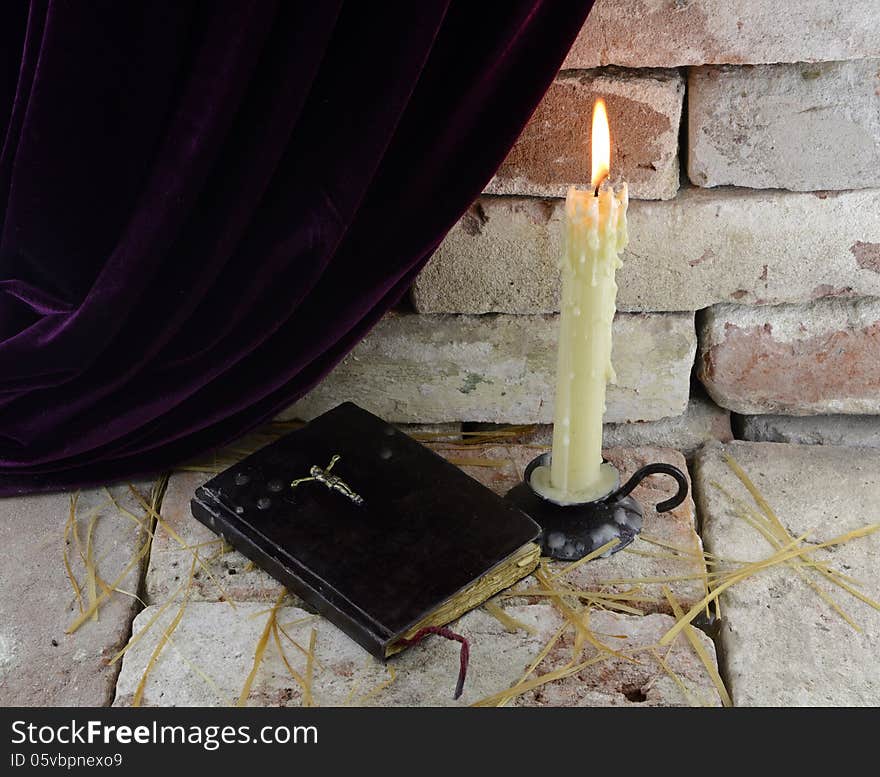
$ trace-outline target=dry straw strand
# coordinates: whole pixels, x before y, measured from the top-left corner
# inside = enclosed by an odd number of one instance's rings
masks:
[[[236,702],[236,706],[241,707],[245,706],[247,700],[250,694],[251,688],[263,659],[266,647],[272,631],[273,626],[276,621],[277,612],[286,594],[286,589],[283,588],[269,614],[265,627],[258,640],[255,650],[251,669],[245,681],[239,696]]]
[[[683,630],[688,641],[702,663],[707,673],[715,687],[724,706],[729,707],[733,706],[732,700],[725,686],[715,663],[709,655],[694,629],[690,624],[686,624]],[[663,591],[677,619],[683,618],[684,614],[680,605],[667,586],[663,586]]]

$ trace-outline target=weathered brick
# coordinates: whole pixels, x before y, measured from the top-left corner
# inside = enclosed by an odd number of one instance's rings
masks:
[[[313,678],[310,687],[315,706],[465,706],[512,687],[562,624],[564,619],[553,607],[543,604],[507,608],[508,614],[529,629],[511,632],[484,609],[473,610],[451,626],[470,641],[470,664],[462,698],[452,700],[459,659],[459,644],[435,637],[404,651],[383,665],[330,623],[291,606],[280,609],[276,620],[301,647],[308,648],[312,628],[317,632]],[[581,672],[514,701],[518,705],[675,706],[699,702],[717,705],[718,701],[704,668],[683,638],[677,639],[665,661],[688,690],[690,699],[654,659],[649,649],[673,623],[669,616],[657,615],[642,618],[603,612],[591,613],[590,628],[614,650],[631,654],[637,663],[612,658],[586,668]],[[229,706],[237,700],[252,666],[255,648],[269,616],[264,605],[248,603],[233,611],[219,603],[195,602],[187,606],[173,636],[173,645],[167,645],[145,679],[142,706]],[[248,706],[302,706],[304,699],[302,684],[293,677],[279,654],[277,644],[270,639],[247,699]],[[177,612],[171,607],[126,654],[118,682],[115,706],[129,706],[161,635]],[[566,634],[539,670],[542,674],[563,664],[563,655],[572,656],[572,639]],[[302,677],[306,677],[306,656],[282,636],[287,662]],[[137,635],[159,609],[150,607],[139,616],[133,627]],[[714,648],[708,637],[698,635],[713,660]],[[585,658],[595,653],[588,646]]]
[[[422,441],[460,439],[462,432],[462,424],[458,422],[448,422],[450,423],[430,424],[399,424],[398,427],[401,431]]]
[[[587,68],[613,64],[635,67],[671,67],[685,65],[828,61],[880,56],[880,21],[875,0],[855,0],[845,3],[828,0],[786,3],[782,6],[762,0],[743,0],[733,3],[728,0],[597,0],[565,62],[563,68]]]
[[[792,415],[821,414],[880,414],[880,299],[841,300],[828,299],[809,304],[756,307],[721,305],[708,309],[699,325],[700,345],[698,373],[712,398],[720,405],[742,414],[778,413]]]
[[[393,423],[430,423],[452,421],[483,421],[497,423],[551,423],[555,381],[558,324],[556,316],[430,316],[400,313],[385,318],[323,382],[281,416],[309,419],[349,399]],[[695,350],[693,314],[619,314],[615,320],[613,361],[619,381],[608,389],[606,420],[610,422],[650,420],[681,414],[687,406],[690,370]]]
[[[632,605],[644,613],[670,612],[669,604],[662,592],[663,578],[683,607],[689,608],[705,596],[706,567],[702,560],[702,545],[695,529],[694,503],[690,497],[669,513],[657,514],[653,506],[674,495],[678,487],[670,477],[646,478],[632,493],[644,508],[643,537],[679,549],[682,553],[674,553],[667,547],[660,547],[640,538],[629,548],[605,558],[597,559],[574,569],[563,578],[565,583],[584,591],[637,591],[642,600]],[[537,444],[503,445],[457,445],[439,443],[430,447],[482,484],[502,495],[521,482],[524,470],[532,459],[550,447]],[[604,451],[604,456],[617,467],[623,483],[637,470],[649,463],[660,462],[675,465],[687,475],[686,459],[676,450],[648,447],[610,448]],[[514,591],[527,592],[536,586],[535,578],[529,576],[515,586]],[[555,574],[568,565],[562,562],[550,562],[550,568]]]
[[[690,70],[688,86],[688,174],[691,181],[701,186],[737,185],[758,188],[781,188],[800,191],[853,189],[880,185],[880,59],[833,63],[776,65],[749,67],[704,67]]]
[[[488,193],[551,196],[564,196],[570,185],[588,187],[590,174],[590,131],[593,103],[597,97],[603,97],[607,104],[612,141],[612,173],[628,181],[630,197],[644,199],[671,199],[679,188],[678,138],[685,83],[680,73],[661,71],[638,73],[630,71],[562,73],[551,85],[522,134],[486,189]]]
[[[876,661],[880,637],[880,612],[810,570],[782,565],[761,572],[728,588],[721,596],[720,646],[732,699],[737,706],[875,706],[880,698],[880,662]],[[776,549],[754,528],[743,519],[738,508],[713,484],[717,483],[736,500],[758,509],[751,496],[724,461],[724,454],[729,452],[747,473],[793,538],[809,532],[807,543],[822,543],[877,521],[870,508],[880,502],[880,452],[850,448],[738,442],[726,446],[710,444],[696,457],[695,492],[707,550],[724,558],[750,562],[768,558]],[[876,560],[880,551],[880,533],[874,533],[810,555],[853,581],[864,594],[876,601],[880,598],[880,580],[876,573]],[[824,600],[811,584],[832,598],[862,631],[856,631]]]
[[[856,415],[786,416],[780,415],[750,415],[737,418],[738,438],[758,442],[778,442],[808,445],[829,445],[880,448],[880,416]]]
[[[686,410],[682,415],[657,421],[616,424],[606,424],[603,430],[604,444],[611,447],[654,446],[672,448],[687,456],[691,455],[706,442],[711,440],[728,441],[733,438],[731,427],[730,413],[699,393],[695,395],[693,391]]]
[[[139,605],[135,597],[146,557],[149,517],[125,485],[108,490],[84,490],[77,495],[74,524],[68,525],[73,495],[64,493],[0,499],[0,545],[3,549],[3,583],[0,587],[0,706],[100,706],[110,704],[119,666],[109,661],[125,643]],[[71,634],[65,633],[91,601],[89,579],[82,559],[91,556],[97,576],[109,586],[114,583],[119,591],[99,605],[97,621],[90,618]],[[64,550],[81,595],[76,594],[64,562]],[[136,488],[148,500],[151,483],[136,483]],[[104,591],[95,577],[95,597]],[[121,510],[109,499],[113,496]]]
[[[682,415],[655,421],[612,424],[603,424],[603,445],[608,448],[657,447],[670,448],[690,456],[707,441],[714,440],[725,442],[732,440],[731,415],[729,411],[720,407],[699,392],[692,394],[686,410]],[[552,447],[552,425],[539,425],[528,428],[517,436],[524,442]],[[493,429],[493,425],[478,425],[488,433]]]
[[[796,302],[837,295],[880,296],[880,189],[832,193],[800,193],[738,189],[709,190],[694,187],[683,190],[670,202],[631,202],[628,211],[630,243],[622,257],[623,267],[617,272],[619,309],[632,311],[696,310],[724,301],[746,304]],[[425,313],[541,313],[557,311],[563,211],[560,200],[484,197],[477,201],[448,235],[412,287],[415,309]]]

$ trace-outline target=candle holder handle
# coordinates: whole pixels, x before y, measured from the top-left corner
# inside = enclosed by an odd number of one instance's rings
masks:
[[[663,474],[671,476],[676,480],[678,487],[677,493],[670,498],[659,503],[655,507],[655,512],[662,513],[671,510],[680,505],[688,495],[689,488],[686,476],[675,466],[664,463],[652,463],[637,470],[624,485],[608,496],[604,501],[611,502],[618,501],[629,494],[647,477],[657,474]]]

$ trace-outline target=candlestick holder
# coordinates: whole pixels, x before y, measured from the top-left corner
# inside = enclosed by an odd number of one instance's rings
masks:
[[[533,459],[525,470],[523,481],[508,492],[505,498],[526,513],[542,527],[541,542],[542,554],[555,559],[573,561],[580,559],[616,538],[620,541],[602,556],[617,552],[631,543],[643,528],[643,507],[630,494],[645,477],[657,474],[669,475],[677,481],[678,489],[674,496],[657,504],[654,509],[659,513],[672,510],[683,502],[688,493],[688,482],[684,474],[676,467],[665,463],[648,464],[635,472],[623,486],[619,486],[619,472],[616,486],[604,496],[588,502],[569,504],[557,503],[538,493],[531,484],[531,475],[538,466],[550,466],[551,453],[547,452]]]

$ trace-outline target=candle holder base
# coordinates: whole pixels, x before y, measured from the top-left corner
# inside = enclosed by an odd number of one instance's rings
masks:
[[[551,453],[547,452],[534,459],[525,470],[524,481],[509,491],[504,498],[526,513],[542,527],[540,541],[543,555],[559,560],[576,561],[615,539],[620,541],[601,556],[607,556],[619,551],[631,543],[642,529],[643,509],[640,503],[629,495],[644,478],[656,474],[665,474],[674,478],[679,486],[674,496],[656,505],[655,510],[659,513],[673,509],[683,502],[688,493],[688,483],[684,474],[676,467],[662,463],[653,463],[639,469],[626,483],[603,498],[588,502],[562,505],[541,496],[531,485],[531,475],[538,466],[550,466]]]

